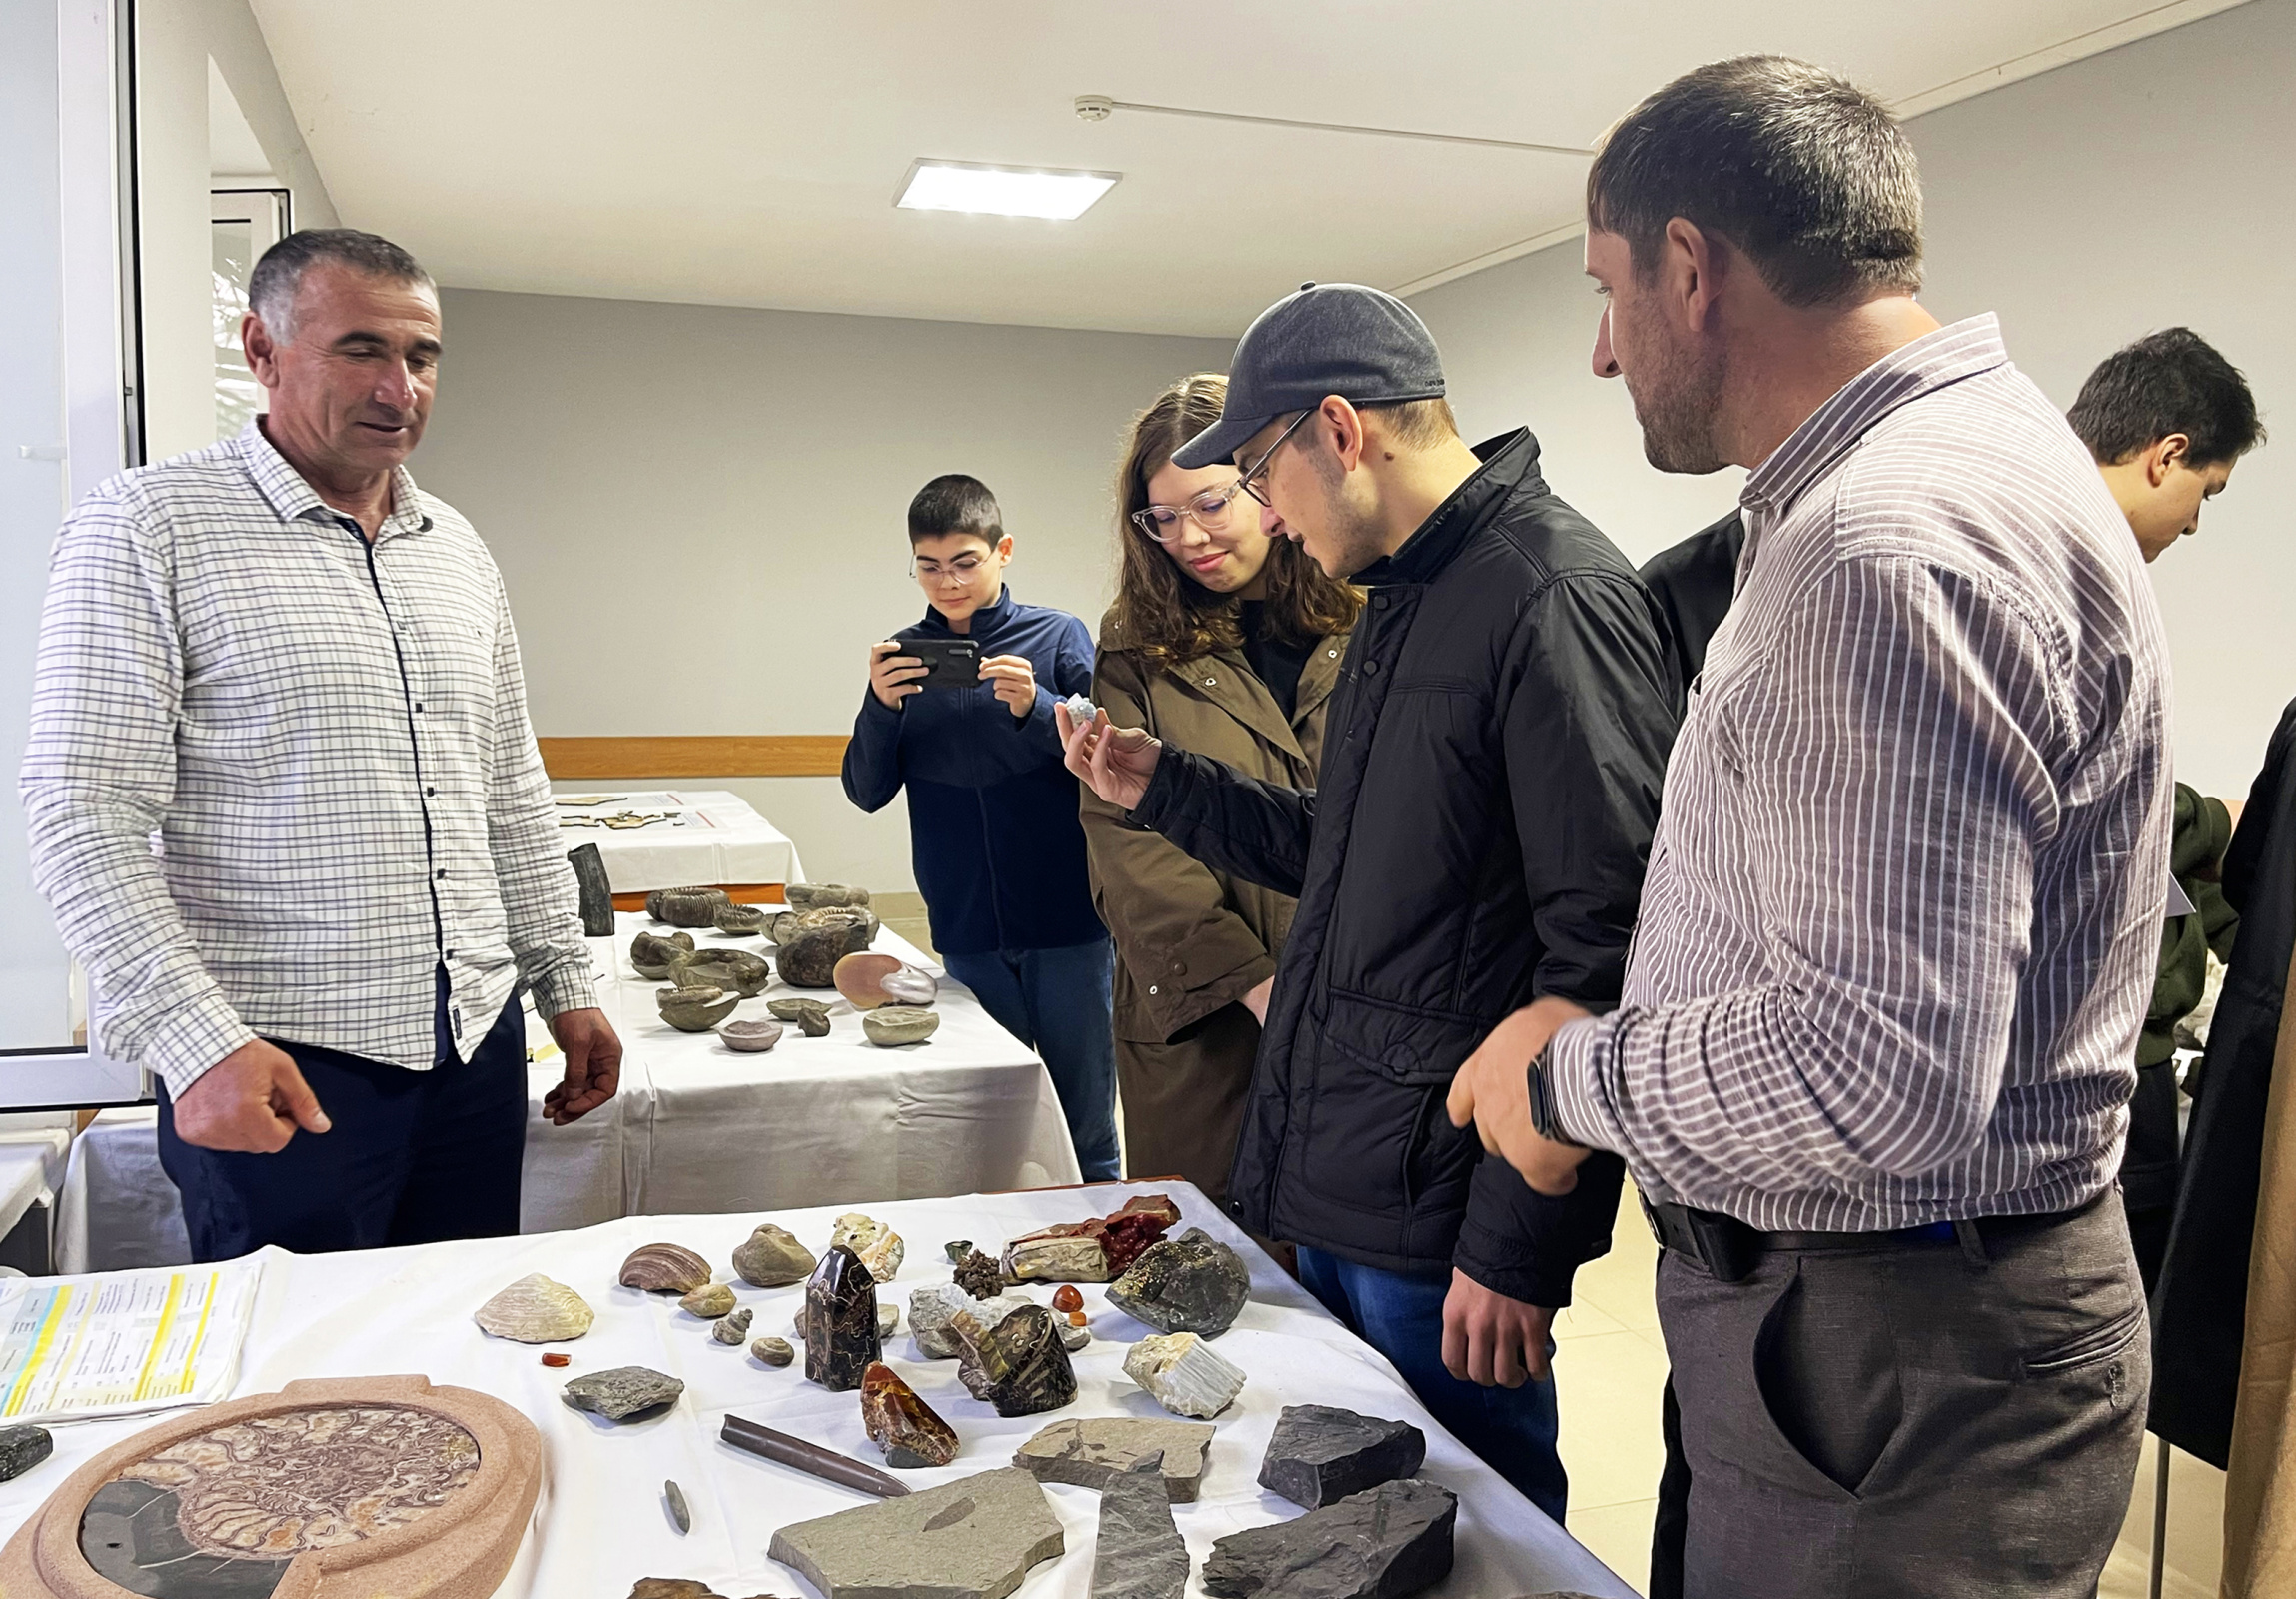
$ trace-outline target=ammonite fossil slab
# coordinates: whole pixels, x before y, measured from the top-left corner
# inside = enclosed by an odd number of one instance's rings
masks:
[[[498,1587],[513,1561],[540,1488],[541,1441],[529,1421],[489,1395],[403,1376],[296,1382],[281,1391],[181,1414],[97,1455],[66,1480],[0,1553],[0,1591],[15,1599],[115,1599],[121,1591],[164,1599],[253,1599],[421,1592],[436,1599],[483,1599]]]
[[[650,891],[647,896],[646,907],[651,917],[674,926],[706,928],[713,926],[717,909],[730,903],[730,898],[723,888],[692,886]]]

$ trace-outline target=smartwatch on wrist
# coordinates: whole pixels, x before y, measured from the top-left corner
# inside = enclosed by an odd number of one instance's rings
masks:
[[[1561,1130],[1554,1103],[1552,1084],[1549,1072],[1552,1043],[1551,1039],[1534,1058],[1528,1068],[1529,1110],[1533,1128],[1541,1137],[1553,1142],[1574,1147],[1583,1147]]]

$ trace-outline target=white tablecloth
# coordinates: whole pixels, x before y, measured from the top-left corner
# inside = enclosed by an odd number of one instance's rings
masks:
[[[885,1051],[865,1042],[859,1019],[832,990],[790,990],[776,978],[767,993],[741,1004],[737,1017],[764,1016],[768,999],[802,991],[833,1003],[832,1033],[812,1040],[791,1025],[775,1049],[762,1055],[733,1053],[713,1034],[679,1033],[659,1020],[652,982],[637,977],[625,958],[630,936],[653,923],[641,913],[621,913],[615,938],[590,940],[602,1001],[626,1047],[617,1098],[568,1127],[543,1120],[542,1099],[564,1066],[553,1053],[532,1066],[521,1228],[531,1233],[567,1230],[632,1214],[735,1211],[828,1202],[853,1203],[1075,1183],[1081,1175],[1055,1092],[1039,1059],[987,1016],[969,990],[943,976],[940,1029],[924,1044]],[[105,1111],[74,1144],[58,1210],[57,1269],[68,1272],[183,1263],[190,1257],[178,1196],[158,1163],[155,1108]],[[875,947],[938,972],[913,945],[884,930]],[[758,949],[763,942],[703,931],[696,943]],[[548,1049],[548,1033],[530,1014],[529,1045]]]
[[[733,1412],[876,1463],[852,1393],[834,1394],[715,1342],[671,1301],[615,1287],[618,1263],[633,1246],[661,1238],[701,1250],[726,1276],[730,1252],[760,1215],[621,1220],[582,1232],[307,1258],[270,1251],[236,1395],[275,1391],[294,1378],[411,1372],[496,1395],[531,1417],[543,1435],[546,1479],[535,1520],[500,1599],[620,1599],[641,1576],[702,1578],[724,1594],[811,1594],[798,1577],[763,1556],[776,1527],[869,1502],[861,1495],[742,1453],[717,1441],[723,1415]],[[1496,1599],[1560,1589],[1619,1599],[1633,1591],[1433,1422],[1382,1358],[1348,1333],[1190,1187],[1160,1184],[1181,1203],[1185,1219],[1235,1246],[1253,1265],[1254,1300],[1217,1346],[1249,1379],[1237,1403],[1220,1419],[1200,1500],[1173,1509],[1198,1571],[1216,1537],[1300,1513],[1254,1480],[1272,1426],[1283,1404],[1320,1402],[1413,1422],[1428,1435],[1425,1475],[1458,1493],[1457,1561],[1438,1599]],[[885,1293],[904,1307],[904,1331],[887,1345],[886,1356],[958,1432],[963,1449],[951,1467],[901,1474],[922,1487],[1008,1464],[1015,1447],[1044,1424],[1069,1416],[1164,1414],[1119,1369],[1126,1347],[1149,1330],[1104,1305],[1102,1288],[1083,1286],[1096,1341],[1077,1357],[1079,1400],[1050,1414],[1003,1421],[958,1386],[954,1362],[919,1362],[905,1330],[907,1293],[950,1276],[940,1245],[953,1236],[987,1242],[1116,1208],[1128,1193],[1116,1186],[1062,1192],[944,1199],[871,1207],[907,1238],[909,1262]],[[495,1290],[533,1270],[575,1286],[599,1317],[564,1372],[542,1368],[535,1348],[484,1337],[469,1316]],[[685,1394],[659,1417],[616,1427],[564,1406],[559,1391],[569,1377],[633,1362],[682,1378]],[[1085,1488],[1047,1487],[1066,1535],[1066,1553],[1030,1575],[1017,1599],[1082,1599],[1090,1585],[1099,1495]],[[0,1488],[0,1535],[11,1534],[72,1468],[144,1424],[131,1419],[60,1426],[52,1460]],[[736,1285],[743,1303],[756,1307],[752,1335],[788,1335],[801,1287],[766,1292]],[[816,1251],[824,1246],[833,1211],[825,1208],[775,1215]],[[677,1480],[693,1507],[692,1533],[680,1538],[659,1506],[662,1480]]]
[[[632,791],[570,787],[559,789],[562,839],[569,851],[587,841],[597,843],[613,892],[628,893],[691,885],[782,883],[804,880],[793,842],[738,797],[727,791]],[[669,819],[627,830],[568,824],[569,819],[624,812],[671,812]],[[581,806],[562,801],[572,798],[601,798],[604,802]]]

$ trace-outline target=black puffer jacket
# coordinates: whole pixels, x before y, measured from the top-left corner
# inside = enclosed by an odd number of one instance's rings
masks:
[[[1133,817],[1209,864],[1300,898],[1277,976],[1231,1183],[1229,1209],[1248,1229],[1386,1269],[1436,1276],[1455,1264],[1489,1289],[1543,1306],[1568,1305],[1575,1267],[1607,1250],[1623,1171],[1615,1155],[1591,1156],[1573,1195],[1547,1200],[1446,1116],[1452,1074],[1495,1023],[1534,997],[1557,993],[1599,1010],[1616,1003],[1676,723],[1663,619],[1623,555],[1540,479],[1536,441],[1524,430],[1479,448],[1485,464],[1398,551],[1354,579],[1371,590],[1328,712],[1319,790],[1295,792],[1250,781],[1221,763],[1168,748]]]

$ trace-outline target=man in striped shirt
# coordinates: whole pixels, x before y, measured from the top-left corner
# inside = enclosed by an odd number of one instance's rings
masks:
[[[520,984],[531,989],[567,1059],[544,1112],[563,1125],[614,1094],[621,1048],[599,1008],[571,872],[527,712],[515,635],[500,575],[469,522],[415,485],[403,464],[424,433],[441,353],[437,291],[407,252],[367,233],[294,233],[256,265],[242,339],[271,407],[235,439],[109,480],[77,507],[58,538],[46,598],[22,787],[36,882],[92,983],[101,1045],[159,1079],[161,1160],[181,1193],[195,1258],[229,1258],[269,1243],[305,1252],[516,1232],[529,1099]]]
[[[1589,1146],[1623,1153],[1665,1241],[1658,1292],[1693,1476],[1684,1591],[1692,1596],[2091,1594],[2127,1506],[2150,1381],[2143,1298],[2114,1187],[2168,868],[2167,677],[2161,628],[2127,527],[2063,418],[2008,361],[1990,316],[1941,327],[1918,304],[1921,200],[1911,147],[1879,102],[1818,68],[1750,57],[1692,72],[1638,107],[1608,137],[1589,175],[1588,270],[1607,299],[1595,370],[1627,380],[1653,465],[1684,473],[1749,466],[1737,598],[1711,644],[1672,763],[1621,1007],[1599,1019],[1551,998],[1516,1012],[1460,1071],[1451,1103],[1542,1192],[1567,1191]]]

